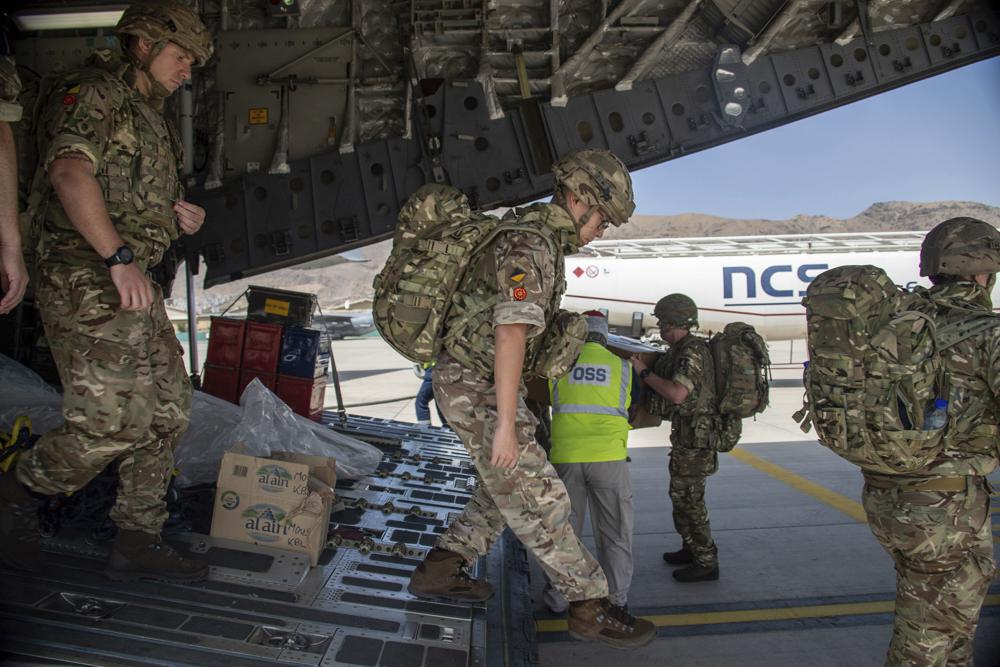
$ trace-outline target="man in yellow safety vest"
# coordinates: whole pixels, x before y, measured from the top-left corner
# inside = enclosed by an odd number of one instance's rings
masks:
[[[629,409],[632,398],[632,370],[629,362],[607,349],[608,325],[606,317],[598,311],[586,312],[589,332],[587,340],[574,367],[556,382],[550,382],[552,413],[552,444],[550,459],[566,487],[572,507],[570,522],[577,535],[581,535],[589,502],[597,558],[608,579],[610,600],[617,606],[626,606],[633,569],[632,545],[633,505],[626,450],[629,427]],[[547,605],[555,614],[565,610],[568,603],[553,587],[547,586],[544,597]]]

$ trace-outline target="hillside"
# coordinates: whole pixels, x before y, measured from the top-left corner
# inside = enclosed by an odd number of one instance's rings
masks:
[[[1000,208],[971,202],[945,201],[925,203],[903,202],[877,202],[852,218],[840,219],[823,216],[800,215],[786,220],[753,220],[731,219],[694,213],[669,216],[635,215],[627,226],[608,230],[605,239],[760,235],[779,234],[925,230],[948,218],[958,216],[973,216],[1000,227]],[[195,295],[199,313],[219,312],[243,292],[250,283],[319,294],[321,306],[326,310],[343,304],[345,300],[356,300],[371,297],[372,282],[387,258],[392,243],[385,241],[364,248],[360,251],[368,261],[321,268],[288,268],[204,290],[199,287]],[[179,308],[186,308],[182,281],[175,288],[175,297],[169,304]]]

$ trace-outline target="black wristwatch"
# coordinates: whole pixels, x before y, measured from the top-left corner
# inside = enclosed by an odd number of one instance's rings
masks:
[[[104,260],[106,266],[110,268],[116,265],[126,265],[131,264],[134,260],[134,254],[131,248],[126,245],[123,245],[115,251],[113,255]]]
[[[651,370],[647,368],[644,368],[646,369],[642,369],[639,373],[639,376],[640,380],[644,380],[651,374]]]

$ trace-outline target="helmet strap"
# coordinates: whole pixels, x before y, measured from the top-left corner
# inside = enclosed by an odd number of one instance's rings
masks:
[[[144,59],[136,54],[134,49],[126,49],[126,54],[131,63],[136,70],[144,75],[147,81],[149,92],[149,99],[154,102],[161,102],[173,93],[154,78],[150,68],[152,62],[166,46],[166,41],[161,41],[154,43],[148,55]]]

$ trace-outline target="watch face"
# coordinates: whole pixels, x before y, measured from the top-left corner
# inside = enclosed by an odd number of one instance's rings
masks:
[[[132,250],[128,246],[124,246],[120,248],[117,254],[121,262],[125,264],[131,263],[134,259],[134,254]]]

